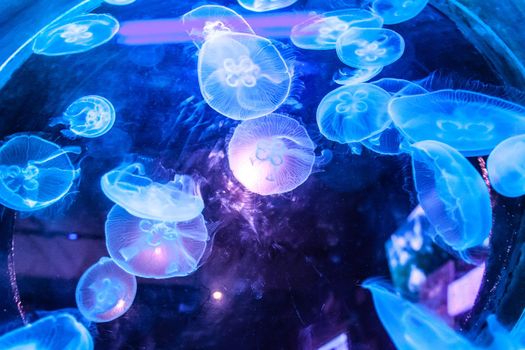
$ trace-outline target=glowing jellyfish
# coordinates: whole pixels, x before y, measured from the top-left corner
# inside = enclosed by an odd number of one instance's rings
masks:
[[[61,124],[67,125],[70,129],[61,131],[65,136],[73,138],[79,136],[89,138],[93,138],[101,136],[108,132],[114,124],[115,120],[115,111],[113,105],[105,98],[98,96],[91,95],[79,98],[69,106],[61,117],[55,118],[51,121],[50,126]]]
[[[482,244],[489,234],[492,226],[492,215],[490,199],[487,187],[481,176],[470,162],[456,150],[445,144],[434,141],[422,141],[412,145],[412,155],[413,175],[419,203],[424,210],[427,218],[434,228],[437,235],[447,244],[459,252]]]
[[[123,270],[110,258],[102,257],[98,262],[87,269],[81,277],[77,285],[75,294],[77,306],[79,310],[86,319],[95,322],[109,322],[123,315],[131,306],[134,300],[136,294],[137,284],[135,276],[129,274]]]
[[[137,0],[104,0],[104,2],[108,3],[108,4],[121,6],[124,5],[128,5],[133,3]]]
[[[285,101],[289,94],[291,83],[291,76],[285,61],[277,49],[269,40],[255,35],[234,33],[215,36],[205,42],[199,54],[198,69],[199,83],[202,95],[210,107],[223,115],[236,120],[243,120],[257,118],[273,112]]]
[[[250,11],[258,12],[262,12],[280,9],[290,6],[299,0],[238,0],[238,3],[244,8]]]
[[[525,195],[525,135],[519,135],[508,139],[496,146],[489,156],[487,162],[488,173],[492,187],[499,193],[508,197],[517,197]]]
[[[277,114],[272,114],[258,119],[246,121],[237,126],[228,145],[228,158],[230,168],[237,180],[249,190],[262,195],[267,195],[283,193],[293,190],[306,181],[310,174],[315,160],[314,150],[315,146],[304,127],[295,120],[286,116]]]
[[[327,139],[338,142],[342,144],[361,141],[374,135],[380,132],[386,128],[390,121],[387,111],[388,103],[390,99],[390,94],[377,86],[366,83],[361,84],[348,85],[340,87],[330,92],[323,98],[318,107],[317,112],[317,123],[320,131]]]
[[[447,89],[424,94],[394,98],[389,105],[389,113],[396,126],[409,141],[414,142],[429,140],[439,141],[447,144],[468,156],[479,156],[486,155],[500,142],[510,137],[525,133],[525,107],[516,104],[502,99],[474,92],[463,90],[453,90]]]
[[[202,212],[204,205],[198,186],[190,176],[184,175],[175,175],[173,180],[163,184],[155,182],[145,176],[144,166],[140,163],[135,163],[112,170],[101,177],[101,187],[106,196],[115,203],[124,208],[131,214],[140,218],[163,221],[186,221],[195,218]]]
[[[384,19],[384,23],[389,25],[404,22],[416,16],[424,9],[428,2],[428,0],[375,0],[372,4],[373,11]]]
[[[352,28],[341,35],[338,39],[336,45],[337,55],[342,62],[352,67],[363,68],[389,65],[398,60],[403,54],[405,47],[404,39],[397,33],[389,29],[377,28]]]
[[[149,278],[164,278],[185,276],[195,271],[199,266],[200,261],[207,245],[208,235],[203,216],[200,215],[191,220],[183,222],[175,222],[157,221],[135,217],[119,206],[114,206],[108,214],[105,227],[107,248],[110,255],[121,268],[134,275]]]
[[[84,52],[99,46],[107,42],[112,39],[119,29],[119,22],[113,17],[106,14],[86,14],[62,20],[47,27],[36,37],[33,46],[33,52],[44,55],[53,56],[64,55]]]
[[[291,33],[291,41],[299,48],[314,50],[328,50],[336,48],[336,42],[340,36],[351,28],[359,27],[362,28],[380,28],[383,24],[383,19],[369,11],[362,9],[348,9],[329,12],[312,17],[301,23],[293,27]]]
[[[345,68],[341,69],[335,74],[333,79],[335,83],[342,85],[354,85],[366,82],[381,73],[383,67],[378,66],[376,67],[363,68],[351,69]]]
[[[77,173],[68,156],[67,152],[76,152],[72,149],[63,149],[53,143],[33,135],[22,135],[12,138],[0,147],[0,204],[15,210],[24,211],[33,211],[45,208],[56,202],[66,195],[72,186]]]

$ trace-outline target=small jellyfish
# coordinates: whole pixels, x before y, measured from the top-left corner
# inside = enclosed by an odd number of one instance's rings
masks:
[[[359,68],[363,68],[389,65],[398,60],[403,54],[405,47],[405,42],[401,35],[392,30],[380,28],[352,28],[341,35],[338,39],[336,45],[337,55],[342,62],[352,67]]]
[[[198,76],[201,93],[209,106],[224,116],[238,120],[243,120],[257,118],[271,113],[281,106],[289,95],[291,84],[291,75],[286,63],[277,49],[269,40],[255,35],[234,33],[215,36],[205,42],[199,54],[198,67]]]
[[[263,195],[267,195],[283,193],[293,190],[305,182],[311,173],[315,160],[314,150],[315,146],[304,127],[295,120],[287,116],[276,114],[272,114],[261,118],[246,121],[237,126],[228,145],[228,159],[230,168],[236,179],[250,191]]]
[[[119,206],[114,206],[108,214],[105,226],[107,250],[116,264],[129,273],[141,277],[157,279],[184,276],[189,275],[197,269],[207,245],[208,235],[203,216],[200,215],[191,220],[183,222],[175,222],[157,221],[135,217]]]
[[[336,49],[336,42],[341,35],[352,28],[381,28],[383,24],[383,19],[369,11],[362,9],[347,9],[328,12],[323,14],[312,17],[303,22],[292,27],[291,36],[291,40],[293,44],[302,49],[319,50],[327,50]]]
[[[117,5],[119,6],[128,5],[133,3],[137,0],[104,0],[104,2],[105,2],[112,5]]]
[[[82,97],[73,102],[66,110],[62,116],[51,120],[50,126],[61,124],[68,126],[70,130],[63,130],[62,133],[66,136],[72,138],[79,136],[89,138],[95,138],[103,135],[109,131],[113,126],[115,121],[115,111],[113,105],[106,99],[99,96],[92,95]]]
[[[487,161],[487,168],[490,181],[493,188],[499,193],[507,197],[517,197],[525,195],[525,135],[519,135],[510,138],[497,145],[490,154]]]
[[[394,97],[416,95],[429,93],[427,90],[418,84],[407,80],[394,78],[384,78],[379,80],[371,82],[373,84],[383,89],[388,92]]]
[[[388,25],[400,23],[411,19],[416,16],[426,7],[428,0],[375,0],[372,4],[373,11],[384,19],[384,23]]]
[[[412,156],[413,176],[420,205],[424,209],[426,216],[435,229],[435,233],[448,245],[459,252],[482,244],[489,234],[492,226],[492,214],[490,198],[487,187],[481,176],[471,163],[462,155],[458,151],[447,145],[436,141],[422,141],[412,145]]]
[[[134,300],[136,294],[137,284],[135,276],[129,274],[123,270],[110,258],[104,257],[87,269],[81,277],[77,285],[75,294],[77,306],[82,315],[87,319],[94,322],[109,322],[123,315],[131,306]]]
[[[145,170],[142,163],[135,163],[117,168],[105,174],[101,179],[101,187],[105,195],[111,200],[128,211],[131,215],[146,219],[177,222],[190,220],[196,217],[202,212],[204,205],[198,186],[190,176],[184,175],[175,175],[173,180],[163,184],[156,182],[145,176]]]
[[[299,0],[238,0],[238,3],[244,8],[250,11],[258,12],[262,12],[275,10],[283,8],[290,6]]]
[[[361,141],[374,135],[379,133],[387,127],[390,121],[387,111],[388,103],[391,97],[389,93],[374,85],[367,83],[362,84],[348,85],[340,87],[330,92],[323,98],[318,107],[317,112],[317,123],[320,131],[327,139],[338,142],[342,144]]]
[[[350,69],[347,67],[339,70],[334,76],[333,81],[340,85],[354,85],[366,82],[380,74],[383,68],[382,66],[378,66],[374,67]]]
[[[34,135],[20,135],[12,138],[0,147],[0,204],[15,210],[24,211],[34,211],[50,206],[65,196],[71,188],[77,173],[67,154],[73,150],[63,149],[51,142]]]
[[[115,18],[107,14],[87,14],[65,19],[51,24],[38,34],[33,44],[33,53],[51,56],[65,55],[84,52],[99,46],[107,42],[112,39],[119,29],[119,23]]]
[[[392,99],[389,105],[389,113],[395,125],[410,142],[433,140],[445,143],[468,156],[480,156],[487,155],[497,144],[510,137],[525,133],[525,107],[519,105],[503,99],[465,90],[456,90],[446,89],[424,94],[397,97]]]

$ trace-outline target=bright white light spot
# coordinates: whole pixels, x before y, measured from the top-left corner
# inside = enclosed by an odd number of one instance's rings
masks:
[[[212,298],[217,301],[218,301],[222,300],[223,296],[223,293],[220,291],[214,291],[212,294]]]

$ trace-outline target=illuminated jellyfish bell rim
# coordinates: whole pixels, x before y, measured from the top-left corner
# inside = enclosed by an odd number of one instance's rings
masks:
[[[237,0],[240,5],[247,10],[257,12],[263,12],[276,10],[284,8],[292,5],[299,0]]]
[[[375,13],[383,18],[385,24],[389,25],[401,23],[409,20],[417,16],[425,8],[428,3],[428,0],[414,0],[410,1],[402,0],[374,0],[371,7],[374,12]]]

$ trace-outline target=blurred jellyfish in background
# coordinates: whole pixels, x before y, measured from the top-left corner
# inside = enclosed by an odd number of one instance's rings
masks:
[[[490,154],[487,161],[487,167],[488,173],[492,187],[499,193],[508,197],[517,197],[525,195],[525,135],[520,135],[510,138],[498,144]]]
[[[73,102],[66,110],[62,116],[55,118],[51,120],[50,126],[61,124],[68,126],[70,130],[62,130],[62,134],[70,138],[74,138],[78,136],[89,138],[95,138],[103,135],[109,131],[113,126],[115,121],[115,110],[112,104],[106,99],[100,96],[91,95],[82,97]]]
[[[108,214],[105,226],[106,238],[106,245],[109,253],[117,265],[129,273],[138,276],[148,278],[164,278],[184,276],[192,273],[199,267],[199,263],[207,246],[208,233],[202,214],[189,221],[177,222],[156,221],[134,217],[121,207],[115,205]]]
[[[287,7],[297,2],[297,0],[238,0],[238,3],[244,8],[250,11],[259,12],[263,12],[268,11],[275,10]]]
[[[133,3],[137,0],[104,0],[104,2],[108,3],[108,4],[121,6],[124,5],[128,5]]]
[[[289,117],[277,114],[272,114],[261,118],[246,121],[237,126],[228,145],[228,158],[230,169],[237,180],[249,190],[261,195],[267,195],[283,193],[293,190],[305,182],[311,173],[315,160],[314,150],[315,146],[304,127],[295,120]]]
[[[397,24],[409,20],[416,16],[426,7],[428,0],[374,0],[372,3],[372,8],[375,13],[384,19],[384,23],[388,25],[393,24]]]
[[[357,68],[353,69],[346,67],[341,69],[334,74],[333,81],[340,85],[354,85],[366,82],[380,74],[383,68],[382,66],[378,66],[374,67],[362,68]]]
[[[28,325],[5,334],[0,337],[0,348],[4,350],[52,350],[56,349],[65,350],[92,350],[94,347],[92,338],[87,329],[72,316],[63,312],[62,314],[48,316]]]
[[[351,28],[381,28],[383,24],[383,19],[369,11],[362,9],[347,9],[329,12],[319,15],[314,16],[299,24],[295,25],[292,29],[290,38],[294,45],[302,49],[319,50],[330,50],[336,48],[336,43],[340,36]]]
[[[0,147],[0,204],[12,209],[22,211],[33,211],[45,208],[58,201],[66,195],[72,186],[77,173],[68,156],[68,152],[80,152],[75,148],[62,148],[51,142],[34,135],[20,135],[12,138]]]
[[[82,315],[87,319],[94,322],[109,322],[123,315],[131,306],[134,300],[136,294],[137,284],[135,276],[129,274],[123,270],[110,258],[103,257],[96,263],[86,270],[78,282],[75,293],[77,306]]]
[[[51,56],[65,55],[84,52],[99,46],[107,42],[112,39],[119,29],[119,23],[113,16],[106,14],[87,14],[65,19],[64,19],[45,28],[35,39],[33,46],[33,53]]]

